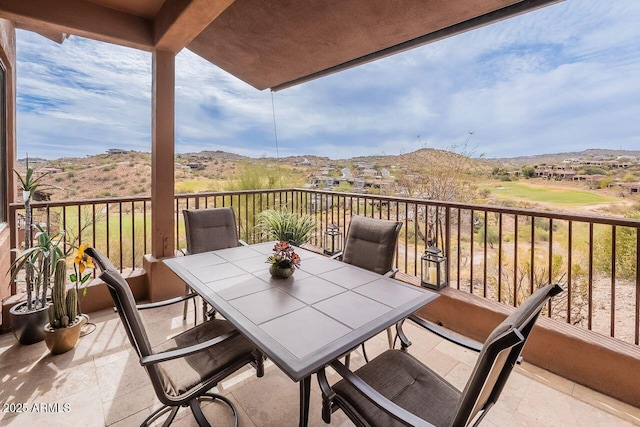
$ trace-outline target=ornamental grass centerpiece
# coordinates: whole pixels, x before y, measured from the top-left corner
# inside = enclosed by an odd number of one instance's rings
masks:
[[[274,254],[268,257],[266,262],[271,264],[269,271],[272,277],[277,278],[289,278],[300,265],[300,257],[294,252],[294,248],[287,241],[281,241],[277,243],[273,247]]]

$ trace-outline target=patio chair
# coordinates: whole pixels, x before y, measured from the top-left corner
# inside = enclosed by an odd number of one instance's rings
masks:
[[[345,240],[344,250],[332,257],[353,265],[390,277],[394,277],[398,269],[393,267],[394,257],[398,237],[402,226],[402,222],[371,218],[360,216],[352,216]],[[387,328],[387,333],[389,344],[389,348],[393,348],[393,338],[391,328]],[[363,342],[362,348],[364,357],[368,360]]]
[[[185,226],[187,248],[181,249],[184,255],[196,254],[215,250],[235,247],[247,244],[239,239],[237,229],[234,211],[228,207],[220,208],[183,210]],[[208,317],[215,316],[215,311],[207,311],[207,304],[203,301],[203,321]],[[185,301],[183,312],[183,319],[186,319],[188,305],[188,301]],[[191,290],[187,287],[186,291],[188,294]],[[195,299],[194,301],[194,311],[195,309]],[[197,312],[195,315],[197,320]]]
[[[378,425],[393,426],[403,425],[420,426],[458,426],[477,425],[496,402],[525,344],[542,308],[550,298],[563,290],[560,285],[550,284],[536,291],[490,334],[482,348],[474,369],[462,393],[432,370],[405,351],[399,350],[388,350],[353,373],[337,360],[331,365],[343,379],[332,386],[328,383],[324,369],[317,373],[323,397],[322,417],[325,422],[330,423],[331,413],[340,408],[358,426]]]
[[[139,309],[155,308],[182,301],[182,297],[167,301],[136,306],[130,287],[108,258],[93,248],[87,248],[86,253],[92,257],[102,272],[100,277],[107,285],[128,337],[151,381],[156,395],[163,405],[146,418],[141,425],[148,425],[166,413],[170,412],[164,424],[169,425],[174,419],[180,407],[189,406],[199,426],[210,426],[199,407],[202,400],[218,400],[226,404],[231,408],[237,424],[238,420],[235,407],[226,397],[208,391],[221,381],[249,363],[255,365],[258,378],[264,375],[262,354],[247,340],[225,320],[215,319],[192,328],[155,346],[151,345],[139,313]]]

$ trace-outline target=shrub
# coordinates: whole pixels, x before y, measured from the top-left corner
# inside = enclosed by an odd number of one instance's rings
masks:
[[[296,246],[299,246],[307,242],[310,238],[317,225],[315,221],[309,216],[303,215],[299,217],[295,214],[281,209],[270,209],[259,213],[258,226],[265,237],[271,240],[286,241]]]

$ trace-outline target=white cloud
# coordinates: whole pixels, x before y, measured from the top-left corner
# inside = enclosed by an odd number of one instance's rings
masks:
[[[274,97],[280,155],[313,154],[344,158],[357,155],[406,152],[425,146],[443,148],[461,144],[473,130],[472,144],[488,156],[507,156],[592,148],[637,148],[640,131],[640,43],[640,2],[632,0],[609,2],[593,0],[569,0],[562,3],[276,93]],[[151,54],[74,37],[60,45],[21,30],[18,35],[18,155],[62,156],[83,155],[117,147],[150,150],[151,110]],[[254,89],[187,50],[176,59],[176,152],[218,149],[254,156],[275,154],[271,93]]]

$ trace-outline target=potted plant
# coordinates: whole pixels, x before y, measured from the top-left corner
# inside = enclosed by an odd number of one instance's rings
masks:
[[[299,216],[294,213],[281,209],[270,209],[264,211],[259,214],[258,226],[267,239],[288,242],[295,246],[299,246],[309,241],[311,234],[315,229],[317,225],[314,219],[308,216],[304,215]]]
[[[24,278],[26,286],[27,300],[14,306],[10,310],[10,325],[15,337],[22,344],[28,345],[41,341],[44,337],[41,329],[47,322],[47,307],[48,303],[47,294],[50,283],[51,273],[58,259],[64,259],[65,255],[61,247],[64,240],[64,232],[51,235],[39,225],[35,225],[35,245],[23,250],[11,249],[19,254],[11,266],[11,281],[16,280],[19,273],[24,270]]]
[[[27,170],[24,176],[14,170],[20,183],[23,196],[25,212],[25,236],[23,249],[16,248],[11,250],[19,254],[11,266],[11,283],[15,280],[20,272],[24,270],[24,280],[26,291],[26,301],[18,304],[10,309],[10,325],[15,337],[23,344],[32,344],[43,340],[44,336],[42,330],[47,321],[47,293],[50,282],[52,268],[59,257],[65,257],[60,245],[64,238],[64,232],[52,236],[39,225],[34,226],[37,234],[33,235],[34,230],[31,205],[31,201],[36,191],[49,186],[43,185],[42,180],[47,174],[35,178],[33,168],[30,168],[27,160]],[[32,244],[35,238],[36,244]]]
[[[60,354],[68,351],[75,347],[81,332],[82,325],[86,322],[86,318],[80,315],[79,308],[78,294],[74,286],[67,290],[66,281],[66,261],[62,258],[57,260],[55,267],[54,282],[51,294],[51,303],[48,308],[48,316],[49,322],[43,328],[45,341],[49,349],[52,354]]]
[[[277,278],[288,278],[294,273],[295,269],[300,267],[300,257],[294,252],[294,248],[286,241],[280,241],[274,245],[274,254],[268,257],[266,262],[271,264],[269,271],[272,277]]]

